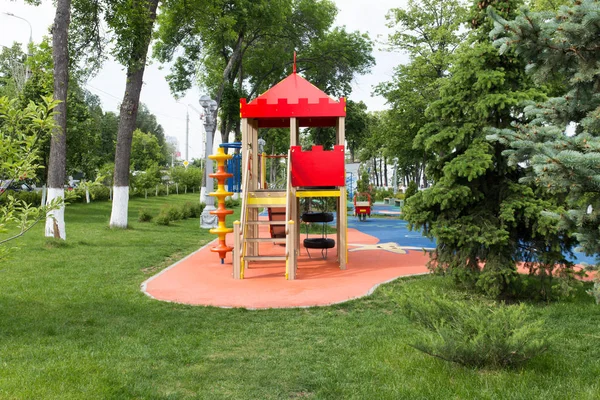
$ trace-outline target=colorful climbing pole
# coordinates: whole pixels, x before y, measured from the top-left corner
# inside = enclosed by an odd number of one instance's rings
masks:
[[[226,161],[232,158],[233,155],[225,154],[224,149],[220,147],[215,155],[209,155],[209,158],[217,162],[217,172],[210,174],[209,177],[216,179],[218,184],[216,192],[209,193],[209,195],[217,198],[217,209],[209,212],[218,217],[218,227],[210,230],[210,233],[218,235],[219,241],[218,245],[209,249],[213,252],[218,253],[223,265],[226,253],[232,251],[232,247],[226,246],[226,233],[233,233],[233,228],[226,228],[226,216],[234,213],[233,210],[227,210],[225,207],[225,198],[234,194],[225,190],[225,183],[226,179],[230,178],[234,175],[226,171]]]

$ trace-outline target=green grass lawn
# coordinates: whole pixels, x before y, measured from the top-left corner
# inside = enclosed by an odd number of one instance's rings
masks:
[[[552,334],[550,350],[521,369],[504,371],[479,371],[450,364],[424,355],[409,346],[416,331],[397,309],[396,299],[409,285],[449,292],[455,290],[440,277],[426,277],[400,280],[380,287],[373,296],[326,308],[260,311],[187,306],[154,301],[140,292],[141,282],[214,237],[198,228],[198,219],[177,222],[172,227],[136,222],[139,208],[151,209],[155,215],[162,204],[197,200],[196,194],[132,200],[130,204],[131,230],[108,230],[110,203],[75,204],[67,207],[67,245],[56,245],[43,239],[40,225],[17,243],[21,249],[12,260],[0,267],[0,399],[286,399],[291,398],[362,399],[533,399],[600,399],[600,309],[589,296],[581,295],[573,301],[535,307],[537,313],[545,318],[547,331]]]

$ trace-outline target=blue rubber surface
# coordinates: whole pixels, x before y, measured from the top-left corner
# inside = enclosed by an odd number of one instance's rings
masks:
[[[375,237],[379,239],[381,243],[393,242],[403,247],[410,247],[430,249],[435,248],[435,241],[421,235],[420,232],[407,230],[407,221],[401,219],[397,216],[392,216],[389,218],[371,218],[367,217],[366,221],[360,221],[349,210],[348,215],[348,227],[356,229],[364,233]],[[401,209],[398,207],[376,203],[371,213],[385,214],[388,212],[397,212]],[[582,253],[576,252],[572,261],[580,263],[596,264],[595,257],[589,257]],[[330,225],[335,226],[335,219]],[[268,215],[266,213],[260,215]],[[334,218],[336,217],[334,212]]]

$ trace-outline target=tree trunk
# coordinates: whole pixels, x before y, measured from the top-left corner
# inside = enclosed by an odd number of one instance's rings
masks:
[[[152,27],[156,18],[156,11],[159,0],[148,0],[148,16],[147,37],[142,39],[139,48],[135,48],[127,67],[127,78],[124,96],[121,104],[115,156],[114,189],[114,196],[110,221],[110,228],[127,228],[127,222],[129,191],[129,174],[132,138],[135,127],[139,104],[139,100],[142,87],[148,49],[152,32]]]
[[[383,171],[382,158],[379,159],[379,164],[380,184],[379,186],[383,186],[384,179],[383,175]]]
[[[427,182],[426,173],[426,166],[427,158],[425,152],[423,155],[423,163],[422,167],[423,169],[422,174],[424,186],[426,188],[429,186]]]
[[[57,0],[55,18],[52,30],[52,41],[54,68],[54,99],[60,101],[56,108],[54,118],[56,126],[51,139],[49,164],[48,169],[48,190],[47,201],[49,202],[56,198],[64,198],[64,186],[66,178],[66,146],[67,112],[67,96],[69,72],[68,30],[70,22],[70,0]],[[59,238],[66,240],[66,233],[64,217],[65,204],[60,209],[49,212],[46,219],[45,236]]]
[[[379,186],[379,176],[377,168],[377,159],[375,158],[373,158],[373,174],[375,178],[375,182],[377,187]]]
[[[384,158],[384,174],[385,182],[384,186],[387,187],[388,187],[388,167],[387,160],[388,159]]]

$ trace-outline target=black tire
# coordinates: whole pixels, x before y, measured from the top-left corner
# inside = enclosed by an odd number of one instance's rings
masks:
[[[304,247],[310,249],[329,249],[335,247],[335,241],[334,239],[322,238],[306,238],[308,239],[304,239]]]
[[[304,213],[301,217],[302,221],[307,222],[312,222],[321,223],[332,222],[334,218],[332,213],[327,213],[321,212],[319,213]]]

